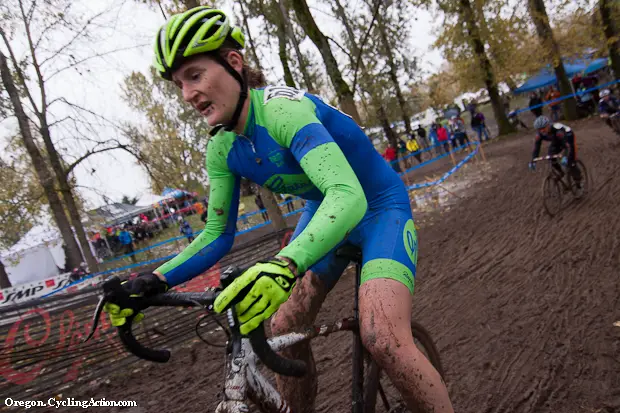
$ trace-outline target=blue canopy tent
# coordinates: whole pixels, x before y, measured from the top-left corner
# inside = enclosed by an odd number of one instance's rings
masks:
[[[531,78],[527,79],[525,83],[513,91],[514,94],[525,93],[552,85],[556,85],[557,81],[554,70],[548,65]],[[569,78],[580,72],[588,74],[604,68],[608,63],[607,58],[601,58],[590,61],[580,59],[574,61],[571,63],[564,62],[564,67]]]
[[[592,61],[588,64],[584,70],[584,74],[589,74],[597,71],[602,69],[607,66],[609,62],[608,58],[599,58]]]

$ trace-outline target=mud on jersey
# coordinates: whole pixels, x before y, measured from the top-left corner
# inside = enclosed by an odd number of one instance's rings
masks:
[[[221,130],[211,138],[207,146],[206,166],[210,182],[208,219],[204,231],[180,254],[156,270],[164,274],[171,286],[182,283],[205,271],[223,257],[233,245],[239,198],[239,183],[242,176],[277,193],[295,194],[307,200],[323,201],[304,231],[278,254],[293,259],[301,273],[316,262],[340,242],[362,219],[368,207],[375,208],[397,204],[410,205],[401,180],[380,156],[362,130],[350,117],[322,101],[319,97],[289,87],[270,86],[264,89],[250,89],[250,107],[243,135]]]

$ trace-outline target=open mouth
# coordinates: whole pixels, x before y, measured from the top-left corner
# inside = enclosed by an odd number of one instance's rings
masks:
[[[196,107],[203,115],[206,115],[211,107],[212,107],[212,102],[210,101],[206,101],[198,104]]]

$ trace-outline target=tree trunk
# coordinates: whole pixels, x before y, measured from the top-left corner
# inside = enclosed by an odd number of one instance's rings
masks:
[[[82,254],[88,266],[90,272],[96,272],[98,269],[98,262],[93,256],[81,219],[80,213],[74,198],[73,190],[68,181],[68,177],[61,162],[60,157],[53,144],[47,122],[45,111],[39,115],[40,124],[42,125],[40,132],[45,145],[52,168],[57,178],[62,196],[80,245],[82,250]]]
[[[407,133],[411,135],[411,129],[409,113],[407,106],[398,81],[397,70],[393,53],[387,37],[387,34],[383,22],[383,18],[379,15],[377,18],[378,27],[380,34],[385,54],[390,70],[389,69],[390,78],[394,86],[401,111],[402,117]]]
[[[459,0],[460,12],[462,18],[466,26],[468,34],[472,43],[475,54],[484,74],[484,80],[491,102],[495,118],[498,125],[500,135],[512,132],[516,129],[508,121],[499,93],[493,70],[482,41],[480,35],[469,0]]]
[[[287,226],[286,222],[278,205],[274,195],[271,191],[263,187],[259,187],[259,191],[264,205],[267,210],[271,224],[275,231],[284,230]]]
[[[397,147],[397,139],[395,134],[391,127],[387,114],[383,106],[378,106],[378,116],[389,143],[396,149]]]
[[[283,69],[284,74],[284,78],[286,85],[295,88],[297,87],[290,69],[288,56],[287,51],[287,43],[286,24],[284,15],[282,11],[282,4],[280,1],[278,9],[275,14],[278,16],[277,23],[277,34],[279,45],[279,56]]]
[[[288,11],[285,6],[283,0],[279,0],[278,4],[280,12],[279,16],[284,25],[288,39],[290,40],[295,50],[298,59],[300,71],[301,71],[307,90],[311,93],[315,93],[316,91],[309,73],[304,62],[303,55],[299,47],[299,42],[294,32],[293,27],[288,16]]]
[[[4,265],[2,261],[0,261],[0,289],[3,289],[12,287],[12,285],[10,281]]]
[[[40,183],[48,200],[51,211],[54,219],[65,244],[67,256],[67,263],[70,268],[78,266],[81,261],[81,254],[65,212],[61,201],[54,185],[54,178],[49,170],[41,153],[35,142],[31,132],[29,121],[24,111],[19,95],[19,91],[15,85],[5,56],[0,51],[0,74],[6,90],[10,97],[15,115],[18,121],[21,136],[25,147],[28,152]]]
[[[313,18],[305,0],[292,0],[292,4],[298,19],[307,34],[319,50],[324,61],[329,76],[339,99],[342,111],[348,113],[358,124],[362,124],[354,101],[353,94],[348,85],[343,79],[336,60],[330,48],[328,40],[317,26]]]
[[[262,71],[262,68],[256,52],[255,44],[251,35],[251,34],[248,22],[248,17],[245,10],[245,0],[241,0],[237,3],[239,3],[241,10],[244,28],[247,35],[250,48],[256,67],[258,70]]]
[[[199,7],[200,5],[200,4],[199,0],[182,0],[182,3],[186,6],[188,10],[192,8]]]
[[[528,5],[529,13],[535,25],[537,33],[545,51],[551,55],[552,62],[557,80],[559,85],[559,89],[562,96],[571,95],[573,91],[562,61],[559,46],[555,40],[550,25],[544,2],[543,0],[528,0]],[[574,98],[563,99],[563,105],[564,115],[567,120],[572,120],[577,119],[577,106]]]
[[[610,0],[599,0],[599,8],[609,51],[609,57],[611,61],[611,67],[613,71],[615,79],[620,79],[620,31],[614,19],[614,2]]]

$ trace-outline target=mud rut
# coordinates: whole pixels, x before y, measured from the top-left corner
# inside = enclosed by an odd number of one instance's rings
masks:
[[[577,134],[579,155],[589,169],[593,181],[589,198],[569,207],[553,219],[544,215],[539,191],[547,169],[531,173],[527,170],[532,138],[529,134],[485,146],[492,176],[431,226],[423,225],[419,233],[420,249],[419,266],[413,308],[414,317],[431,331],[442,355],[449,391],[457,412],[620,412],[620,328],[612,325],[620,316],[620,140],[604,125],[594,120],[573,124]],[[150,365],[138,372],[119,372],[119,377],[70,395],[78,399],[91,396],[119,400],[135,400],[140,407],[134,412],[214,412],[223,381],[223,351],[198,343],[192,349],[177,351],[167,365]],[[316,340],[313,349],[320,373],[317,412],[347,412],[350,408],[350,336],[343,334]],[[318,318],[320,322],[334,321],[351,313],[352,274],[346,274],[330,294]]]

